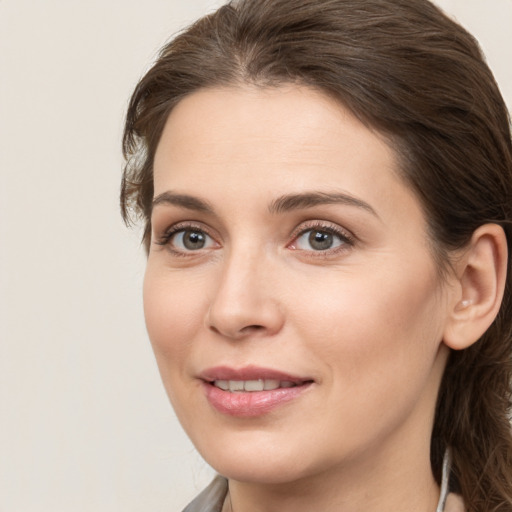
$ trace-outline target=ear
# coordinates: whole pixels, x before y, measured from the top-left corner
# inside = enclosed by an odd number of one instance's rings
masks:
[[[455,262],[456,281],[450,307],[448,320],[445,326],[443,341],[449,347],[455,350],[465,349],[477,341],[485,332],[493,322],[500,308],[505,286],[508,255],[506,237],[502,228],[496,224],[486,224],[478,228],[474,233],[469,244],[464,250],[461,258]]]

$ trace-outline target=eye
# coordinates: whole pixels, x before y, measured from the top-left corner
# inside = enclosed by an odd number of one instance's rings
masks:
[[[188,251],[200,250],[208,247],[214,242],[207,234],[202,231],[191,229],[186,229],[174,233],[170,241],[177,249]]]
[[[155,241],[159,245],[166,246],[173,252],[179,254],[188,253],[216,247],[217,245],[213,238],[202,229],[194,227],[195,226],[183,227],[178,225],[166,232],[160,239]]]
[[[312,229],[305,232],[296,239],[295,245],[297,249],[305,250],[324,251],[340,246],[343,242],[340,237],[332,233],[315,229]]]
[[[289,247],[295,250],[308,251],[325,252],[345,248],[353,245],[353,241],[350,236],[335,228],[330,226],[319,226],[302,230]]]

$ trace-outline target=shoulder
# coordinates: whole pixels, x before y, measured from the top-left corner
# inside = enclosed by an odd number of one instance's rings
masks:
[[[210,484],[210,485],[199,494],[182,512],[221,512],[228,488],[227,480],[221,476],[217,476]]]

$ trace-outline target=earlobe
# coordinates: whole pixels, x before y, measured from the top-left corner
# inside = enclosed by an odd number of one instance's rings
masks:
[[[446,345],[455,350],[465,349],[477,341],[491,325],[499,311],[504,291],[508,258],[506,237],[502,228],[496,224],[485,224],[476,230],[462,256],[455,264],[457,276],[457,293],[453,298],[448,320],[445,328],[443,340]]]

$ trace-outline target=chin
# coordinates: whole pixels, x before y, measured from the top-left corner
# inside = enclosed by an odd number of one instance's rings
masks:
[[[296,461],[289,460],[283,461],[268,458],[260,455],[245,459],[232,458],[228,460],[212,461],[212,466],[218,473],[231,480],[249,483],[256,483],[270,485],[278,485],[292,483],[307,476],[308,472],[301,468]]]
[[[314,457],[308,457],[307,451],[299,448],[297,444],[290,438],[287,443],[281,436],[273,436],[260,432],[251,432],[245,431],[216,436],[216,442],[208,442],[203,435],[199,437],[200,441],[195,444],[199,452],[210,466],[226,478],[242,482],[248,482],[266,484],[280,484],[291,483],[315,473]],[[301,452],[303,456],[298,456]]]

